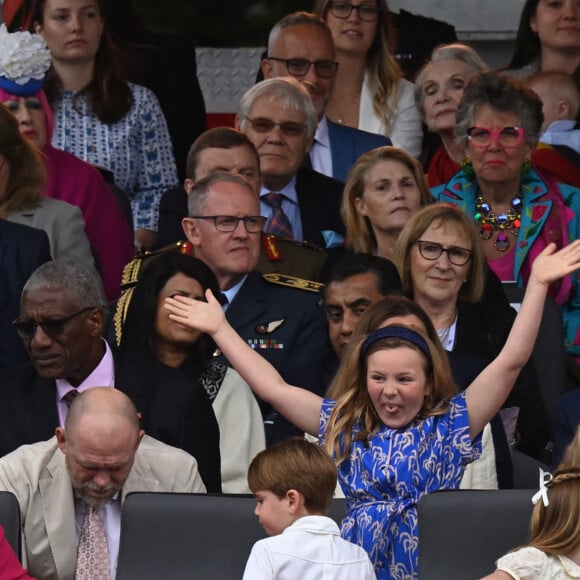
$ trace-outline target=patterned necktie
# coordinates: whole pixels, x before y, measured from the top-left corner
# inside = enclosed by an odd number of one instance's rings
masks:
[[[110,568],[108,544],[105,530],[100,511],[101,508],[96,506],[87,506],[87,511],[84,518],[81,530],[77,554],[77,559],[75,575],[75,580],[110,580]]]
[[[283,237],[293,239],[293,233],[290,221],[287,215],[282,208],[282,201],[287,197],[279,193],[269,192],[260,198],[273,210],[269,224],[266,230],[269,233]]]
[[[72,402],[79,394],[78,390],[74,388],[70,390],[62,397],[62,402],[63,400],[66,404],[68,409],[72,403]]]

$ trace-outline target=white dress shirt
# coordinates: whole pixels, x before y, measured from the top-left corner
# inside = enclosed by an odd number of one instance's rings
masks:
[[[332,519],[325,516],[305,516],[297,520],[279,535],[261,540],[254,544],[243,575],[243,580],[364,580],[375,580],[376,576],[367,554],[362,548],[341,538],[338,526]]]
[[[328,128],[327,117],[323,116],[319,123],[314,137],[314,141],[310,153],[309,152],[312,169],[329,177],[333,177],[332,157]]]

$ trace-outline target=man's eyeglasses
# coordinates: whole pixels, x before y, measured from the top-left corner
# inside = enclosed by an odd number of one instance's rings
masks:
[[[312,61],[300,58],[286,59],[268,56],[268,60],[284,62],[288,73],[292,76],[296,77],[300,77],[307,74],[311,66],[314,66],[317,75],[322,78],[331,78],[335,76],[338,68],[338,63],[333,61],[325,60]]]
[[[232,232],[236,230],[240,221],[244,223],[245,228],[248,233],[257,233],[263,231],[267,220],[267,218],[262,216],[248,216],[242,217],[221,215],[207,216],[195,215],[191,218],[203,220],[213,220],[216,230],[223,232]]]
[[[418,246],[420,255],[425,259],[431,261],[435,261],[444,253],[446,253],[450,263],[458,266],[462,266],[469,262],[473,254],[472,250],[454,246],[450,246],[446,249],[440,244],[433,242],[420,240],[415,243]]]
[[[474,126],[467,130],[468,139],[471,145],[478,148],[486,148],[492,141],[499,142],[502,147],[507,148],[515,148],[521,144],[525,131],[522,127],[514,126],[509,126],[494,130],[489,127],[481,126]]]
[[[377,4],[371,3],[367,3],[356,5],[340,0],[332,0],[327,3],[331,13],[337,18],[342,19],[346,19],[350,17],[353,10],[357,10],[360,19],[369,22],[377,20],[378,10]]]
[[[244,117],[250,124],[253,130],[259,133],[270,133],[276,126],[280,127],[280,131],[287,137],[298,137],[303,135],[307,125],[289,121],[277,123],[269,119],[260,117],[252,119],[248,117]]]
[[[55,338],[63,333],[66,324],[82,314],[98,308],[92,306],[83,309],[67,317],[59,319],[50,319],[41,321],[27,320],[16,320],[12,322],[12,324],[19,336],[23,339],[29,339],[33,337],[38,327],[41,327],[45,335],[51,338]]]

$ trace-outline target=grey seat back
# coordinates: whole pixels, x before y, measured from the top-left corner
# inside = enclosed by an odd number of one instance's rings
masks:
[[[529,523],[533,505],[531,501],[534,490],[458,490],[437,492],[424,496],[418,504],[419,548],[419,580],[473,580],[487,575],[495,571],[495,560],[512,549],[526,544],[529,537]]]

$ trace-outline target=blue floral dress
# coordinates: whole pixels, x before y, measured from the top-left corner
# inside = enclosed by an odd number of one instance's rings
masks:
[[[417,503],[424,494],[443,489],[458,489],[466,465],[481,455],[481,435],[472,444],[469,433],[468,415],[463,392],[451,399],[448,412],[441,416],[418,419],[403,429],[393,429],[383,426],[370,440],[352,443],[350,455],[339,467],[339,480],[347,501],[347,514],[342,523],[342,536],[366,549],[375,568],[378,580],[408,580],[417,577],[418,542]],[[336,401],[323,400],[318,440],[323,443],[328,420]]]

